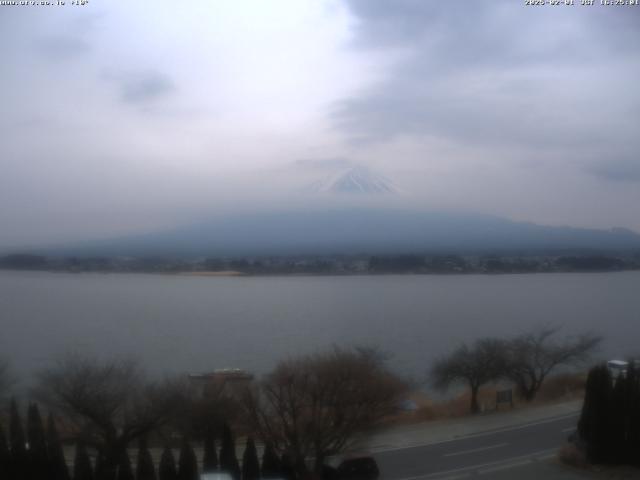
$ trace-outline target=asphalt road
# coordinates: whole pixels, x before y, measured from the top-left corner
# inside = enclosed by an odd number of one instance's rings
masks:
[[[534,460],[550,458],[575,429],[579,414],[573,414],[564,416],[477,434],[458,439],[412,447],[384,450],[373,453],[380,469],[382,480],[413,480],[462,476],[470,473],[481,475],[509,467],[525,464]]]

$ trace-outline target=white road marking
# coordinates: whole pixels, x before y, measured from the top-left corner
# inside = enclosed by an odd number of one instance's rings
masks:
[[[467,472],[469,473],[464,473],[459,475],[455,475],[444,477],[438,478],[438,480],[459,480],[464,478],[468,478],[471,476],[471,472]]]
[[[581,412],[575,412],[573,413],[567,414],[539,421],[507,427],[460,436],[446,440],[405,445],[401,446],[388,448],[389,447],[371,446],[368,449],[373,453],[381,453],[390,452],[443,444],[472,438],[476,438],[510,431],[528,428],[534,426],[560,421],[569,418],[579,416]]]
[[[498,444],[466,450],[452,453],[444,454],[442,455],[445,457],[450,457],[463,455],[493,449],[504,447],[508,445],[508,443],[501,443],[499,444]]]
[[[439,479],[448,478],[456,473],[471,472],[481,469],[494,466],[510,464],[517,465],[517,462],[525,459],[529,459],[537,457],[542,458],[557,450],[557,446],[556,448],[539,451],[524,455],[513,457],[506,459],[454,469],[428,474],[402,478],[393,480],[426,480],[438,478]]]
[[[557,452],[553,452],[551,453],[550,453],[536,457],[536,460],[539,461],[543,461],[552,459],[557,457]]]
[[[518,461],[492,467],[481,469],[478,470],[478,474],[483,475],[483,474],[492,473],[529,464],[532,463],[532,459],[524,459]]]

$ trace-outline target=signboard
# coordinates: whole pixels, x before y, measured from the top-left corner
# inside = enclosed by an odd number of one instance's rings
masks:
[[[513,406],[513,398],[512,389],[509,389],[505,390],[501,390],[496,392],[496,409],[498,408],[499,404],[504,403],[508,403],[512,408]]]

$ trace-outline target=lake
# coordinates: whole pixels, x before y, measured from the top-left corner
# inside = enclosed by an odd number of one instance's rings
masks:
[[[406,275],[315,277],[203,277],[172,275],[116,274],[78,274],[0,271],[0,356],[10,359],[14,373],[27,380],[32,372],[47,365],[55,355],[70,350],[108,355],[136,355],[151,373],[201,372],[223,367],[241,367],[257,373],[268,372],[278,360],[292,354],[315,351],[333,345],[377,345],[392,354],[392,368],[421,379],[432,360],[462,342],[489,335],[513,335],[547,322],[562,326],[566,335],[593,329],[606,337],[599,356],[617,357],[640,352],[640,272],[573,274],[476,275]]]

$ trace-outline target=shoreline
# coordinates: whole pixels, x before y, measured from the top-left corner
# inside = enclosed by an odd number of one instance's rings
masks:
[[[225,277],[242,276],[246,276],[247,274],[243,272],[231,270],[225,270],[221,271],[182,271],[173,273],[168,271],[167,274],[171,274],[188,276],[211,277]],[[146,273],[156,273],[154,272],[143,272]],[[136,272],[130,272],[133,273],[138,273]]]
[[[522,275],[559,274],[608,274],[617,273],[640,272],[640,268],[632,268],[613,270],[545,270],[531,271],[497,272],[470,271],[462,272],[329,272],[325,273],[303,272],[267,272],[263,273],[255,272],[245,272],[233,270],[209,271],[167,271],[123,270],[81,270],[59,269],[22,269],[0,268],[0,272],[15,272],[78,274],[131,274],[203,277],[336,277],[366,277],[393,276],[454,276],[458,277],[471,276],[499,276]]]

